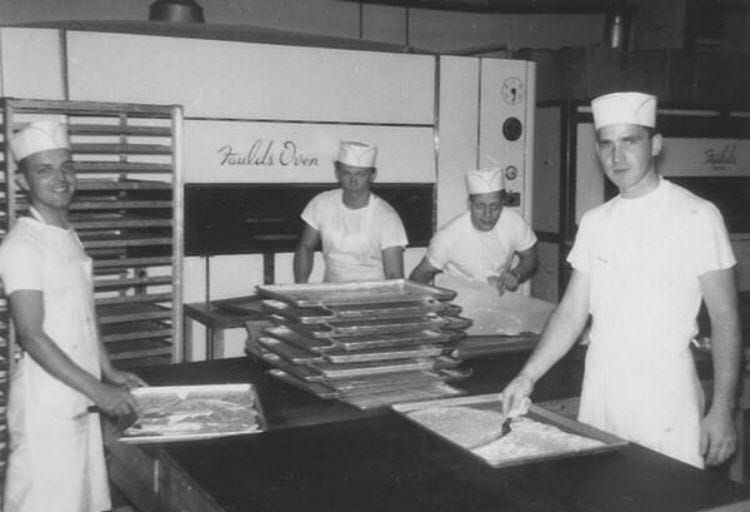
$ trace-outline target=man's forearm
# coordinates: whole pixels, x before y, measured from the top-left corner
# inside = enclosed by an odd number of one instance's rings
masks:
[[[539,343],[525,365],[521,372],[534,383],[545,374],[555,363],[563,357],[574,344],[585,324],[585,318],[581,320],[567,316],[562,310],[556,309],[550,316]]]
[[[732,413],[736,405],[741,362],[741,354],[740,331],[738,323],[730,320],[712,327],[711,350],[713,365],[713,396],[712,403],[719,407],[725,408]]]
[[[535,272],[538,266],[538,261],[535,255],[530,256],[521,256],[517,265],[511,270],[516,276],[519,282],[523,282],[530,278]]]
[[[314,250],[303,246],[300,246],[295,252],[293,263],[293,270],[295,283],[307,283],[308,280],[311,273],[314,259]]]

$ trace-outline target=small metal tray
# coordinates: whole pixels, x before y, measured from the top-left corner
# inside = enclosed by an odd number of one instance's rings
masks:
[[[263,301],[264,309],[270,313],[280,315],[296,322],[304,324],[314,324],[332,322],[402,318],[422,318],[430,314],[455,316],[460,313],[461,307],[457,305],[430,299],[422,301],[372,305],[371,304],[327,307],[298,308],[286,302],[273,299],[267,299]]]
[[[182,386],[160,386],[136,388],[132,392],[139,408],[139,418],[135,424],[124,430],[119,440],[125,443],[156,443],[205,439],[224,436],[260,432],[266,429],[265,418],[254,385],[247,383],[233,384],[196,385]]]
[[[404,279],[394,279],[392,280],[356,282],[344,283],[298,284],[266,285],[257,287],[259,294],[265,297],[280,300],[301,308],[377,304],[399,303],[432,299],[450,301],[456,296],[456,292],[446,289],[414,282]]]
[[[556,449],[532,456],[520,456],[498,460],[485,451],[489,445],[474,446],[465,444],[465,427],[455,426],[455,433],[463,433],[464,438],[460,441],[449,433],[439,432],[416,417],[416,413],[432,410],[438,411],[456,407],[461,407],[496,413],[499,421],[485,432],[478,432],[477,437],[491,438],[494,431],[499,430],[503,419],[501,394],[486,394],[472,396],[412,402],[393,405],[392,409],[411,421],[448,441],[493,467],[504,467],[546,460],[551,460],[575,456],[588,455],[615,450],[627,445],[627,441],[608,433],[532,404],[526,417],[536,422],[552,426],[562,431],[599,442],[597,446],[574,450]],[[502,443],[513,438],[509,435],[494,441],[494,443]]]

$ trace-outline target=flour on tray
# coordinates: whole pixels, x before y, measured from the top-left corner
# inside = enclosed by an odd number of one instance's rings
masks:
[[[463,447],[492,464],[524,458],[530,459],[554,454],[577,452],[605,446],[601,441],[563,431],[555,426],[524,417],[513,420],[511,432],[500,438],[485,444],[500,428],[504,417],[501,412],[462,406],[453,407],[436,407],[418,410],[408,414],[410,418],[442,436]]]

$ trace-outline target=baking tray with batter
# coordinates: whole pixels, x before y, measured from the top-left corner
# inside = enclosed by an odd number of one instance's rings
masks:
[[[342,306],[353,305],[398,303],[431,299],[445,301],[451,301],[457,294],[451,290],[423,284],[403,279],[393,279],[391,280],[337,283],[261,285],[257,287],[258,292],[262,297],[280,300],[301,308]]]
[[[254,386],[248,383],[227,384],[141,387],[131,391],[139,407],[139,416],[135,424],[125,429],[119,440],[125,443],[157,443],[205,439],[224,436],[259,432],[265,430],[266,426],[264,415]]]
[[[485,394],[472,396],[412,402],[393,405],[392,409],[419,426],[458,446],[466,452],[493,467],[503,467],[576,456],[590,455],[615,450],[627,445],[627,441],[603,431],[532,404],[527,414],[511,423],[511,432],[500,437],[503,420],[501,394]]]

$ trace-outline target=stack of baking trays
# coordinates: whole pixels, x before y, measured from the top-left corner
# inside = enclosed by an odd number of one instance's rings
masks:
[[[363,409],[412,400],[434,398],[459,394],[459,390],[446,383],[464,375],[457,367],[458,361],[447,355],[470,325],[470,321],[459,316],[460,308],[449,302],[456,294],[450,290],[424,285],[401,279],[372,282],[258,286],[258,293],[274,325],[263,330],[261,336],[249,336],[247,351],[270,364],[269,375],[325,398],[336,398]]]

